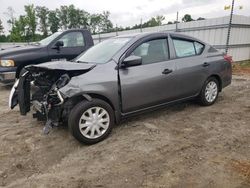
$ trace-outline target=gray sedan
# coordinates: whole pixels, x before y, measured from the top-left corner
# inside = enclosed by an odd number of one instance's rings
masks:
[[[10,97],[10,107],[12,108],[19,103],[21,115],[26,115],[30,110],[30,106],[33,105],[35,110],[34,117],[46,121],[44,132],[48,133],[53,126],[58,126],[63,122],[67,122],[73,136],[81,142],[88,144],[93,144],[102,140],[108,136],[114,124],[119,122],[123,119],[149,110],[153,110],[176,102],[197,98],[201,104],[206,106],[214,104],[220,91],[231,83],[232,74],[231,63],[233,58],[213,48],[212,46],[194,38],[175,33],[160,33],[156,32],[123,36],[108,39],[94,46],[79,56],[73,61],[60,61],[28,66],[13,88]]]

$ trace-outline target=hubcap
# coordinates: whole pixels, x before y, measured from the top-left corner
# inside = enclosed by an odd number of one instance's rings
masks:
[[[99,137],[103,135],[107,130],[109,126],[110,122],[110,117],[108,113],[104,108],[100,107],[93,107],[91,108],[90,108],[83,113],[79,121],[79,128],[82,135],[87,138],[94,139]]]
[[[207,102],[211,103],[212,102],[216,99],[218,91],[218,89],[217,85],[214,81],[210,81],[207,85],[205,91],[205,97],[207,101]]]

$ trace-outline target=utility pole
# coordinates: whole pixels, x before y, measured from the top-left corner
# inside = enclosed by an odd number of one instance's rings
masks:
[[[176,23],[176,32],[178,32],[178,22],[179,16],[179,12],[177,10]]]
[[[99,42],[101,42],[101,38],[100,31],[98,34]]]
[[[118,27],[116,23],[116,36],[118,36]]]
[[[140,24],[140,32],[142,32],[142,19],[141,17]]]
[[[226,43],[226,47],[225,52],[228,53],[229,45],[231,31],[232,23],[233,14],[234,8],[234,1],[236,0],[232,0],[231,10],[229,23],[228,27],[228,31]]]

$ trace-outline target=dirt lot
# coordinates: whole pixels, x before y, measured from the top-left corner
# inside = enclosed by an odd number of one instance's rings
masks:
[[[210,107],[202,107],[192,102],[184,103],[135,118],[116,127],[108,139],[93,146],[85,146],[78,143],[69,133],[66,127],[56,128],[47,136],[41,134],[43,124],[32,119],[30,115],[26,117],[20,117],[18,110],[10,111],[7,106],[7,100],[10,88],[0,87],[0,186],[7,187],[109,187],[117,188],[132,187],[221,187],[250,187],[250,76],[234,76],[233,83],[220,94],[218,102]]]

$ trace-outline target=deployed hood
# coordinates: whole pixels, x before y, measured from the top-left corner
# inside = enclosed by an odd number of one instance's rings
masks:
[[[57,70],[70,71],[89,70],[95,67],[97,65],[86,63],[81,63],[66,61],[55,61],[51,62],[48,62],[36,65],[30,65],[25,68],[28,70],[42,69],[47,70]]]
[[[38,50],[39,50],[44,46],[34,45],[23,45],[25,46],[11,47],[6,49],[0,50],[0,57],[2,57],[7,56],[13,54],[22,53]]]

